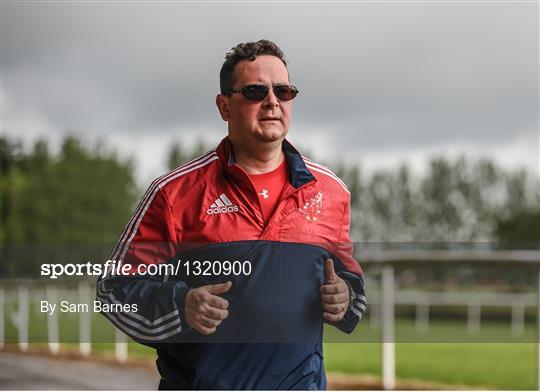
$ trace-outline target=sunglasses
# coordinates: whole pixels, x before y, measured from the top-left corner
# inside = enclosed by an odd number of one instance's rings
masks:
[[[270,88],[269,86],[260,84],[251,84],[246,86],[239,90],[229,90],[222,93],[225,95],[230,95],[233,93],[241,93],[246,99],[254,101],[263,101],[268,95]],[[294,99],[299,92],[297,88],[291,85],[286,85],[277,85],[271,86],[274,94],[280,101],[289,101]]]

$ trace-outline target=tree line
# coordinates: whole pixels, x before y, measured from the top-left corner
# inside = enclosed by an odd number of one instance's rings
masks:
[[[540,179],[537,174],[524,169],[512,170],[505,169],[488,159],[473,159],[462,156],[455,159],[436,157],[430,160],[427,171],[421,176],[414,176],[408,166],[404,164],[394,170],[378,170],[370,174],[363,173],[359,165],[350,165],[326,163],[347,185],[351,194],[351,236],[355,241],[370,242],[433,242],[440,243],[463,242],[502,242],[505,246],[524,247],[540,243]],[[191,149],[177,142],[171,146],[167,159],[167,165],[170,170],[210,149],[201,142]]]
[[[452,159],[440,157],[431,159],[424,175],[413,175],[406,164],[394,170],[378,170],[370,174],[364,173],[359,165],[332,164],[328,165],[347,184],[351,194],[351,236],[355,241],[372,242],[468,242],[493,241],[513,247],[528,247],[540,243],[540,181],[537,174],[524,169],[512,170],[506,169],[487,159],[474,159],[463,157]],[[71,135],[63,140],[58,151],[53,153],[45,140],[37,140],[30,149],[25,149],[19,139],[0,137],[0,243],[4,245],[37,243],[46,244],[113,244],[129,218],[144,190],[136,181],[132,161],[120,159],[115,152],[102,145],[87,146]],[[175,143],[171,146],[164,163],[170,170],[206,151],[210,148],[200,142],[191,147]],[[5,264],[0,272],[9,273]]]
[[[65,242],[94,243],[113,240],[126,223],[140,192],[135,181],[132,163],[118,158],[114,152],[108,150],[102,145],[87,147],[74,137],[65,137],[58,152],[53,154],[46,141],[37,140],[30,151],[25,151],[21,142],[3,137],[0,140],[0,172],[2,221],[0,227],[0,242],[5,243],[44,242]]]
[[[140,194],[134,175],[132,162],[119,159],[115,153],[100,145],[89,147],[73,137],[66,137],[62,142],[58,152],[53,153],[46,140],[37,140],[28,152],[20,140],[0,137],[0,238],[2,262],[0,266],[0,277],[39,277],[39,266],[44,262],[66,263],[71,262],[79,263],[91,260],[95,262],[104,258],[126,223]]]

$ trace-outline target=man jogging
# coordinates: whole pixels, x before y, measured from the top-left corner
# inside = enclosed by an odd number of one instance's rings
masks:
[[[215,149],[159,178],[152,183],[127,225],[110,258],[130,267],[128,275],[109,274],[98,282],[97,299],[103,303],[137,304],[137,312],[103,312],[116,326],[137,341],[156,348],[158,355],[157,365],[162,378],[159,389],[326,389],[322,347],[323,320],[350,334],[366,309],[362,271],[352,256],[352,244],[349,236],[350,214],[350,196],[345,184],[328,169],[305,158],[285,139],[289,129],[293,100],[299,92],[291,83],[282,51],[273,42],[262,40],[237,45],[227,56],[220,73],[220,93],[215,100],[221,117],[228,123],[228,134]],[[175,266],[166,275],[152,276],[141,273],[150,264]]]

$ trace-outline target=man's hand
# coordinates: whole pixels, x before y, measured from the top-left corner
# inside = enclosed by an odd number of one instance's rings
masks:
[[[227,309],[229,305],[228,301],[218,296],[218,294],[222,294],[228,291],[232,285],[231,281],[218,284],[203,286],[195,289],[191,289],[186,296],[185,307],[185,314],[186,322],[189,326],[203,334],[208,335],[214,333],[216,329],[228,315]]]
[[[341,320],[345,314],[349,304],[349,290],[347,285],[344,280],[337,276],[334,269],[334,265],[332,259],[327,259],[325,263],[324,270],[325,279],[324,280],[324,285],[321,286],[321,291],[323,314],[324,319],[331,322],[336,322]]]

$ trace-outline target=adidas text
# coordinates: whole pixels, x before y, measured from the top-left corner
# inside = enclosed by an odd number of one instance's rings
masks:
[[[207,214],[211,215],[213,214],[228,213],[237,212],[239,211],[238,206],[234,205],[232,206],[228,206],[220,207],[210,208],[207,210]]]

